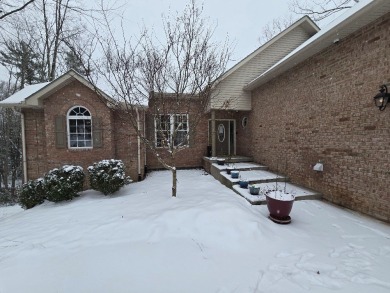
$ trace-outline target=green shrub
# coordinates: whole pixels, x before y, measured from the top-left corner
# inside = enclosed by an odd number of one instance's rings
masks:
[[[82,167],[66,165],[62,167],[63,168],[50,170],[45,176],[46,199],[53,202],[58,202],[66,200],[70,200],[77,196],[77,193],[83,190],[83,186],[85,177]]]
[[[101,192],[106,195],[111,194],[119,190],[129,179],[125,177],[124,163],[120,160],[116,160],[113,159],[109,160],[103,160],[99,162],[93,164],[93,166],[89,166],[88,169],[91,187],[93,189]]]
[[[43,177],[35,180],[31,180],[24,184],[23,185],[19,195],[19,202],[21,206],[25,209],[29,209],[44,202],[45,194],[45,186]]]

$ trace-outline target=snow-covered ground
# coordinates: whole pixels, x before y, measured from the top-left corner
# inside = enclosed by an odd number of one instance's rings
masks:
[[[197,292],[276,292],[390,292],[390,226],[382,223],[319,201],[299,201],[294,203],[291,225],[279,225],[268,220],[267,206],[251,206],[247,201],[199,170],[178,171],[179,187],[178,198],[170,198],[170,172],[153,172],[145,181],[127,186],[114,196],[106,197],[94,191],[87,191],[74,201],[57,204],[49,203],[25,211],[18,207],[0,207],[0,293],[37,292],[41,293],[64,292]]]

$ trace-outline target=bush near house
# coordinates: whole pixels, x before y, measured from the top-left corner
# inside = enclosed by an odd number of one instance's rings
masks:
[[[49,171],[45,176],[45,181],[46,199],[53,202],[58,202],[66,200],[70,200],[77,196],[77,193],[83,190],[83,186],[85,177],[82,167],[78,166],[66,165],[59,169],[55,168],[55,169]]]
[[[106,195],[111,194],[119,190],[123,186],[125,185],[128,179],[125,175],[124,165],[121,160],[116,160],[112,159],[110,160],[103,160],[99,162],[93,164],[93,166],[89,166],[88,169],[90,181],[91,188],[95,190],[99,191]]]
[[[39,178],[35,180],[31,180],[24,184],[23,185],[19,195],[19,202],[21,206],[25,209],[29,209],[44,202],[45,196],[45,183],[43,178]]]

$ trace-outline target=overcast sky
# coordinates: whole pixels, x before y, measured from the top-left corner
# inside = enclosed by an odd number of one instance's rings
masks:
[[[211,24],[216,25],[215,40],[223,42],[227,35],[234,46],[233,50],[232,59],[234,60],[230,66],[236,63],[260,46],[259,39],[262,27],[275,18],[289,14],[288,5],[288,0],[198,0],[198,3],[204,5],[204,17],[209,18]],[[177,11],[181,12],[189,1],[181,0],[120,0],[120,3],[126,3],[122,10],[123,16],[128,24],[126,28],[126,33],[131,34],[138,34],[143,24],[149,27],[157,27],[161,26],[161,18],[163,14],[169,14],[170,11]]]

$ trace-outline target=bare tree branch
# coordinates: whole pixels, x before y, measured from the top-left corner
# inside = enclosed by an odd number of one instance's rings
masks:
[[[154,33],[144,29],[138,38],[128,40],[122,31],[123,40],[118,40],[110,24],[110,18],[108,14],[104,13],[107,34],[105,38],[101,37],[101,27],[96,28],[96,39],[105,57],[94,66],[98,72],[100,80],[109,85],[113,99],[113,108],[126,113],[127,120],[144,144],[162,166],[172,172],[172,196],[176,196],[177,188],[176,165],[177,154],[191,146],[191,139],[195,138],[197,128],[204,115],[210,99],[212,86],[224,71],[230,55],[230,48],[227,41],[222,44],[213,42],[213,30],[203,17],[203,7],[197,6],[195,0],[191,0],[182,13],[177,13],[163,18],[163,27],[165,35],[164,41],[160,40]],[[138,114],[139,109],[145,109],[146,104],[148,113],[150,129],[145,132],[139,129]]]
[[[30,0],[28,1],[21,6],[17,8],[10,11],[3,13],[5,14],[0,15],[0,20],[10,15],[20,11],[24,9],[29,5],[35,1],[36,0]],[[1,10],[0,9],[0,13],[2,13],[5,11]],[[10,6],[9,4],[8,6]]]
[[[359,2],[359,0],[314,0],[310,1],[296,0],[292,0],[289,4],[290,10],[294,13],[304,15],[309,15],[315,22],[320,21],[338,12],[352,7],[353,2]]]

